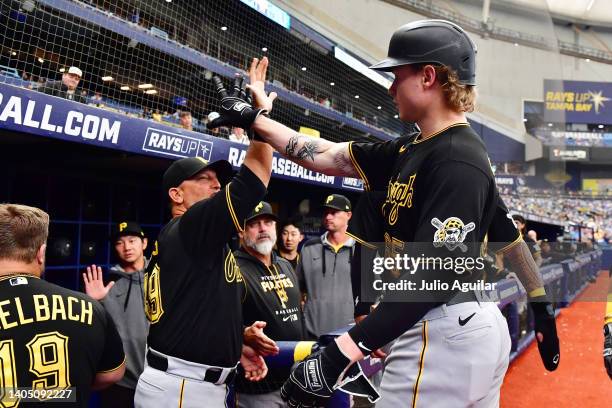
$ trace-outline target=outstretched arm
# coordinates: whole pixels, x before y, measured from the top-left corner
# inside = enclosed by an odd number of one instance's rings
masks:
[[[252,129],[282,155],[308,169],[330,175],[337,176],[359,177],[351,161],[349,154],[349,144],[345,142],[341,143],[336,143],[323,139],[318,139],[300,134],[284,125],[264,116],[260,116],[254,123]]]

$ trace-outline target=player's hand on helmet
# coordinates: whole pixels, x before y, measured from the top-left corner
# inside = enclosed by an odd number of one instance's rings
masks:
[[[252,325],[245,328],[243,334],[243,343],[256,351],[259,355],[264,356],[277,355],[279,352],[279,348],[274,341],[264,334],[264,329],[266,326],[266,322],[262,321],[255,321]]]
[[[326,402],[332,395],[337,387],[341,375],[345,370],[351,364],[351,360],[342,353],[334,340],[326,347],[312,354],[298,364],[293,370],[289,378],[284,384],[281,389],[281,398],[288,403],[286,404],[290,407],[300,408],[324,406]]]
[[[256,381],[260,381],[265,378],[268,372],[267,366],[263,357],[250,347],[246,345],[243,345],[240,359],[240,363],[244,371],[245,378],[248,380],[256,382]]]
[[[538,348],[543,364],[548,371],[553,371],[557,369],[560,358],[560,353],[559,340],[557,334],[554,310],[553,304],[543,299],[534,298],[529,302],[534,315],[534,327]]]
[[[106,296],[115,283],[110,281],[105,287],[103,280],[102,268],[95,265],[91,265],[86,268],[86,273],[83,273],[83,279],[84,281],[86,294],[92,298],[99,301],[106,297]]]
[[[604,351],[603,349],[604,364],[608,375],[612,380],[612,323],[607,323],[604,327]]]
[[[252,106],[250,102],[250,97],[248,96],[244,87],[244,77],[237,75],[234,80],[234,84],[230,91],[226,90],[220,78],[215,75],[212,79],[220,102],[218,112],[219,116],[207,124],[207,128],[214,128],[222,126],[233,127],[239,127],[248,131],[257,117],[263,113],[267,113],[266,109],[257,109]]]

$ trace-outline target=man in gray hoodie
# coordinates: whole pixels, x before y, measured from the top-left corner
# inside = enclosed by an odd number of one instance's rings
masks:
[[[134,395],[137,381],[144,368],[144,361],[148,324],[144,311],[143,281],[146,262],[144,252],[147,246],[147,239],[140,225],[134,222],[121,222],[114,226],[111,238],[119,263],[109,269],[109,283],[105,286],[102,277],[102,270],[99,266],[93,265],[87,268],[87,272],[84,276],[86,294],[101,302],[114,321],[122,341],[126,356],[126,371],[122,380],[102,392],[100,396],[101,406],[117,408],[134,406]]]
[[[320,237],[314,238],[306,242],[302,248],[296,272],[300,281],[300,287],[306,298],[304,309],[305,324],[307,337],[311,339],[315,339],[334,330],[347,326],[354,321],[354,307],[351,280],[351,259],[353,255],[355,241],[347,233],[348,222],[351,217],[351,203],[346,197],[338,194],[332,194],[327,197],[323,205],[324,211],[323,222],[326,232]]]

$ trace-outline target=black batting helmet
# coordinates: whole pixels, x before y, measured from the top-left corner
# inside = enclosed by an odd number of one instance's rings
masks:
[[[465,85],[475,85],[476,68],[475,66],[476,46],[461,27],[451,22],[443,20],[420,20],[404,25],[395,31],[390,41],[387,58],[371,66],[371,69],[382,71],[392,71],[395,67],[412,64],[428,63],[447,66],[451,68],[457,73],[459,82]]]

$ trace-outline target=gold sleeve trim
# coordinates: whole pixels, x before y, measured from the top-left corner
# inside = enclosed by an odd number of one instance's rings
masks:
[[[121,363],[116,367],[112,369],[100,371],[97,372],[97,374],[109,373],[117,370],[121,368],[126,362],[126,357],[124,353],[124,357]]]
[[[225,192],[226,196],[226,200],[229,212],[236,229],[238,232],[242,232],[243,230],[239,223],[232,204],[231,199],[230,191],[230,187],[232,183],[231,182],[226,186],[226,190]]]
[[[377,247],[352,234],[347,232],[346,234],[350,237],[352,238],[360,244],[368,248],[372,249],[376,249]]]
[[[533,298],[546,295],[546,291],[544,287],[540,287],[540,288],[535,289],[528,293],[528,297],[531,298]]]
[[[511,243],[500,249],[501,250],[496,251],[496,253],[501,253],[505,252],[509,249],[515,246],[521,242],[523,241],[522,235],[519,233],[518,237]]]
[[[370,191],[370,184],[366,176],[364,171],[362,170],[355,157],[352,148],[352,146],[354,142],[350,141],[348,147],[349,153],[349,157],[353,165],[357,171],[364,183],[364,190],[366,191]]]

